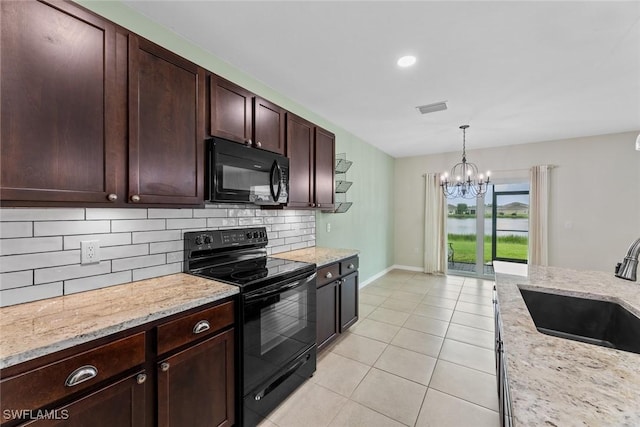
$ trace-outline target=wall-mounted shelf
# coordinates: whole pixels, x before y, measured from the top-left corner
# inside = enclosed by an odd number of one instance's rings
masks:
[[[341,153],[336,155],[335,168],[335,208],[334,213],[344,213],[348,211],[353,203],[347,200],[347,192],[353,184],[351,181],[347,181],[346,177],[346,173],[350,168],[352,166],[353,162],[346,159],[346,153]]]

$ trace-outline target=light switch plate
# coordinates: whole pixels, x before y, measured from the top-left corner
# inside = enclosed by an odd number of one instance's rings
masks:
[[[100,262],[100,249],[99,240],[91,240],[89,241],[81,241],[81,264],[91,264]]]

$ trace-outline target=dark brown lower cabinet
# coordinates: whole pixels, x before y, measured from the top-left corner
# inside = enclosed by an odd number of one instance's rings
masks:
[[[322,348],[339,334],[338,317],[338,302],[339,304],[338,290],[339,286],[338,281],[334,281],[317,289],[316,299],[318,308],[316,317],[317,327],[317,343],[318,349]]]
[[[177,427],[188,426],[193,427],[232,426],[235,420],[234,407],[234,331],[231,329],[192,346],[158,362],[158,427]]]
[[[358,320],[358,257],[352,257],[345,260],[324,266],[317,270],[317,313],[316,317],[317,327],[317,346],[319,351],[323,349]]]
[[[60,408],[48,410],[32,411],[29,418],[35,419],[20,426],[45,427],[50,426],[83,427],[89,426],[96,427],[144,427],[146,419],[145,397],[146,379],[146,374],[142,371],[96,391]]]

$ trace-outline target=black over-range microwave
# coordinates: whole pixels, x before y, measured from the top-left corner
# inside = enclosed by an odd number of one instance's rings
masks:
[[[278,205],[287,203],[289,190],[289,159],[279,154],[255,148],[220,138],[214,137],[207,141],[208,160],[207,179],[207,193],[209,202],[253,203],[259,205]]]

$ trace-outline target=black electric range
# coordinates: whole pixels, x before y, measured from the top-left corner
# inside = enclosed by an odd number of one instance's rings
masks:
[[[296,388],[312,375],[316,367],[316,264],[285,260],[267,256],[268,237],[265,227],[253,228],[197,231],[184,233],[185,256],[184,267],[185,272],[237,286],[240,290],[237,324],[239,354],[237,371],[239,388],[237,415],[238,425],[255,426]]]

